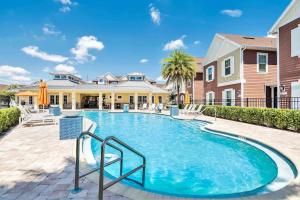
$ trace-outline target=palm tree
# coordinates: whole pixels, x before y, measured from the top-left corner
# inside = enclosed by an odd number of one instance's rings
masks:
[[[167,84],[171,82],[176,83],[177,87],[177,101],[178,105],[180,104],[180,100],[179,95],[180,90],[179,85],[184,81],[192,80],[196,74],[196,64],[194,58],[183,51],[181,50],[175,50],[170,56],[170,57],[164,59],[162,65],[162,76],[166,81],[167,79]]]

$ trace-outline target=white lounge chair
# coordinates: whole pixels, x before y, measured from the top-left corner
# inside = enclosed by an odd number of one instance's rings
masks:
[[[150,110],[153,111],[157,110],[156,109],[156,105],[155,104],[151,104]]]
[[[190,114],[201,114],[202,108],[203,108],[203,104],[200,104],[197,109],[193,110],[195,111],[190,111]]]
[[[143,110],[147,110],[147,104],[145,102],[142,107]]]
[[[184,113],[184,114],[188,114],[192,111],[195,110],[196,106],[198,105],[195,104],[191,104],[191,105]]]
[[[163,109],[163,104],[159,104],[156,109],[157,113],[158,111],[160,114]]]
[[[186,104],[184,108],[181,110],[179,111],[182,113],[186,112],[190,106],[190,104]]]

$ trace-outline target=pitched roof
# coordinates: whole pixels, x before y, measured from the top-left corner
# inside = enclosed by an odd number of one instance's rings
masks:
[[[271,48],[275,48],[276,50],[276,40],[275,38],[267,37],[260,37],[246,36],[230,34],[218,34],[233,42],[239,45],[241,45],[249,47],[258,47]]]
[[[281,15],[274,24],[269,32],[269,34],[276,34],[276,33],[280,27],[287,24],[296,19],[300,17],[300,11],[299,13],[300,5],[300,1],[298,0],[292,0],[290,3]]]
[[[203,64],[205,60],[205,58],[195,58],[195,61],[197,65],[197,67],[196,71],[201,73],[202,71],[203,73]]]

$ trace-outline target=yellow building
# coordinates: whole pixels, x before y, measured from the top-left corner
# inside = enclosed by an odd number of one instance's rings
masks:
[[[136,110],[144,108],[148,108],[152,106],[152,104],[162,104],[166,105],[168,101],[169,92],[155,85],[155,81],[147,79],[145,75],[140,73],[133,73],[123,76],[115,76],[110,73],[98,77],[91,83],[86,83],[79,78],[69,73],[51,73],[54,79],[47,81],[49,105],[56,105],[63,109],[70,109],[74,110],[79,109],[108,109],[112,110],[117,109],[122,109],[124,104],[129,104],[130,109],[134,109]],[[22,87],[17,95],[17,102],[20,104],[31,105],[36,108],[38,108],[38,101],[37,96],[39,88],[39,83]],[[27,94],[32,94],[32,96],[28,96]]]

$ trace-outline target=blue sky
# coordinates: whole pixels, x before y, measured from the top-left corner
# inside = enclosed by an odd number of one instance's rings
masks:
[[[177,48],[183,48],[190,54],[197,57],[204,57],[214,35],[216,32],[260,36],[266,36],[268,31],[291,0],[245,0],[241,1],[233,0],[156,0],[152,1],[140,0],[17,0],[3,1],[0,8],[0,83],[10,83],[14,82],[27,83],[36,80],[49,78],[48,72],[59,71],[68,71],[80,75],[84,80],[91,79],[106,72],[111,72],[120,75],[135,71],[142,72],[154,79],[160,76],[161,66],[161,60],[169,55],[171,51]]]

